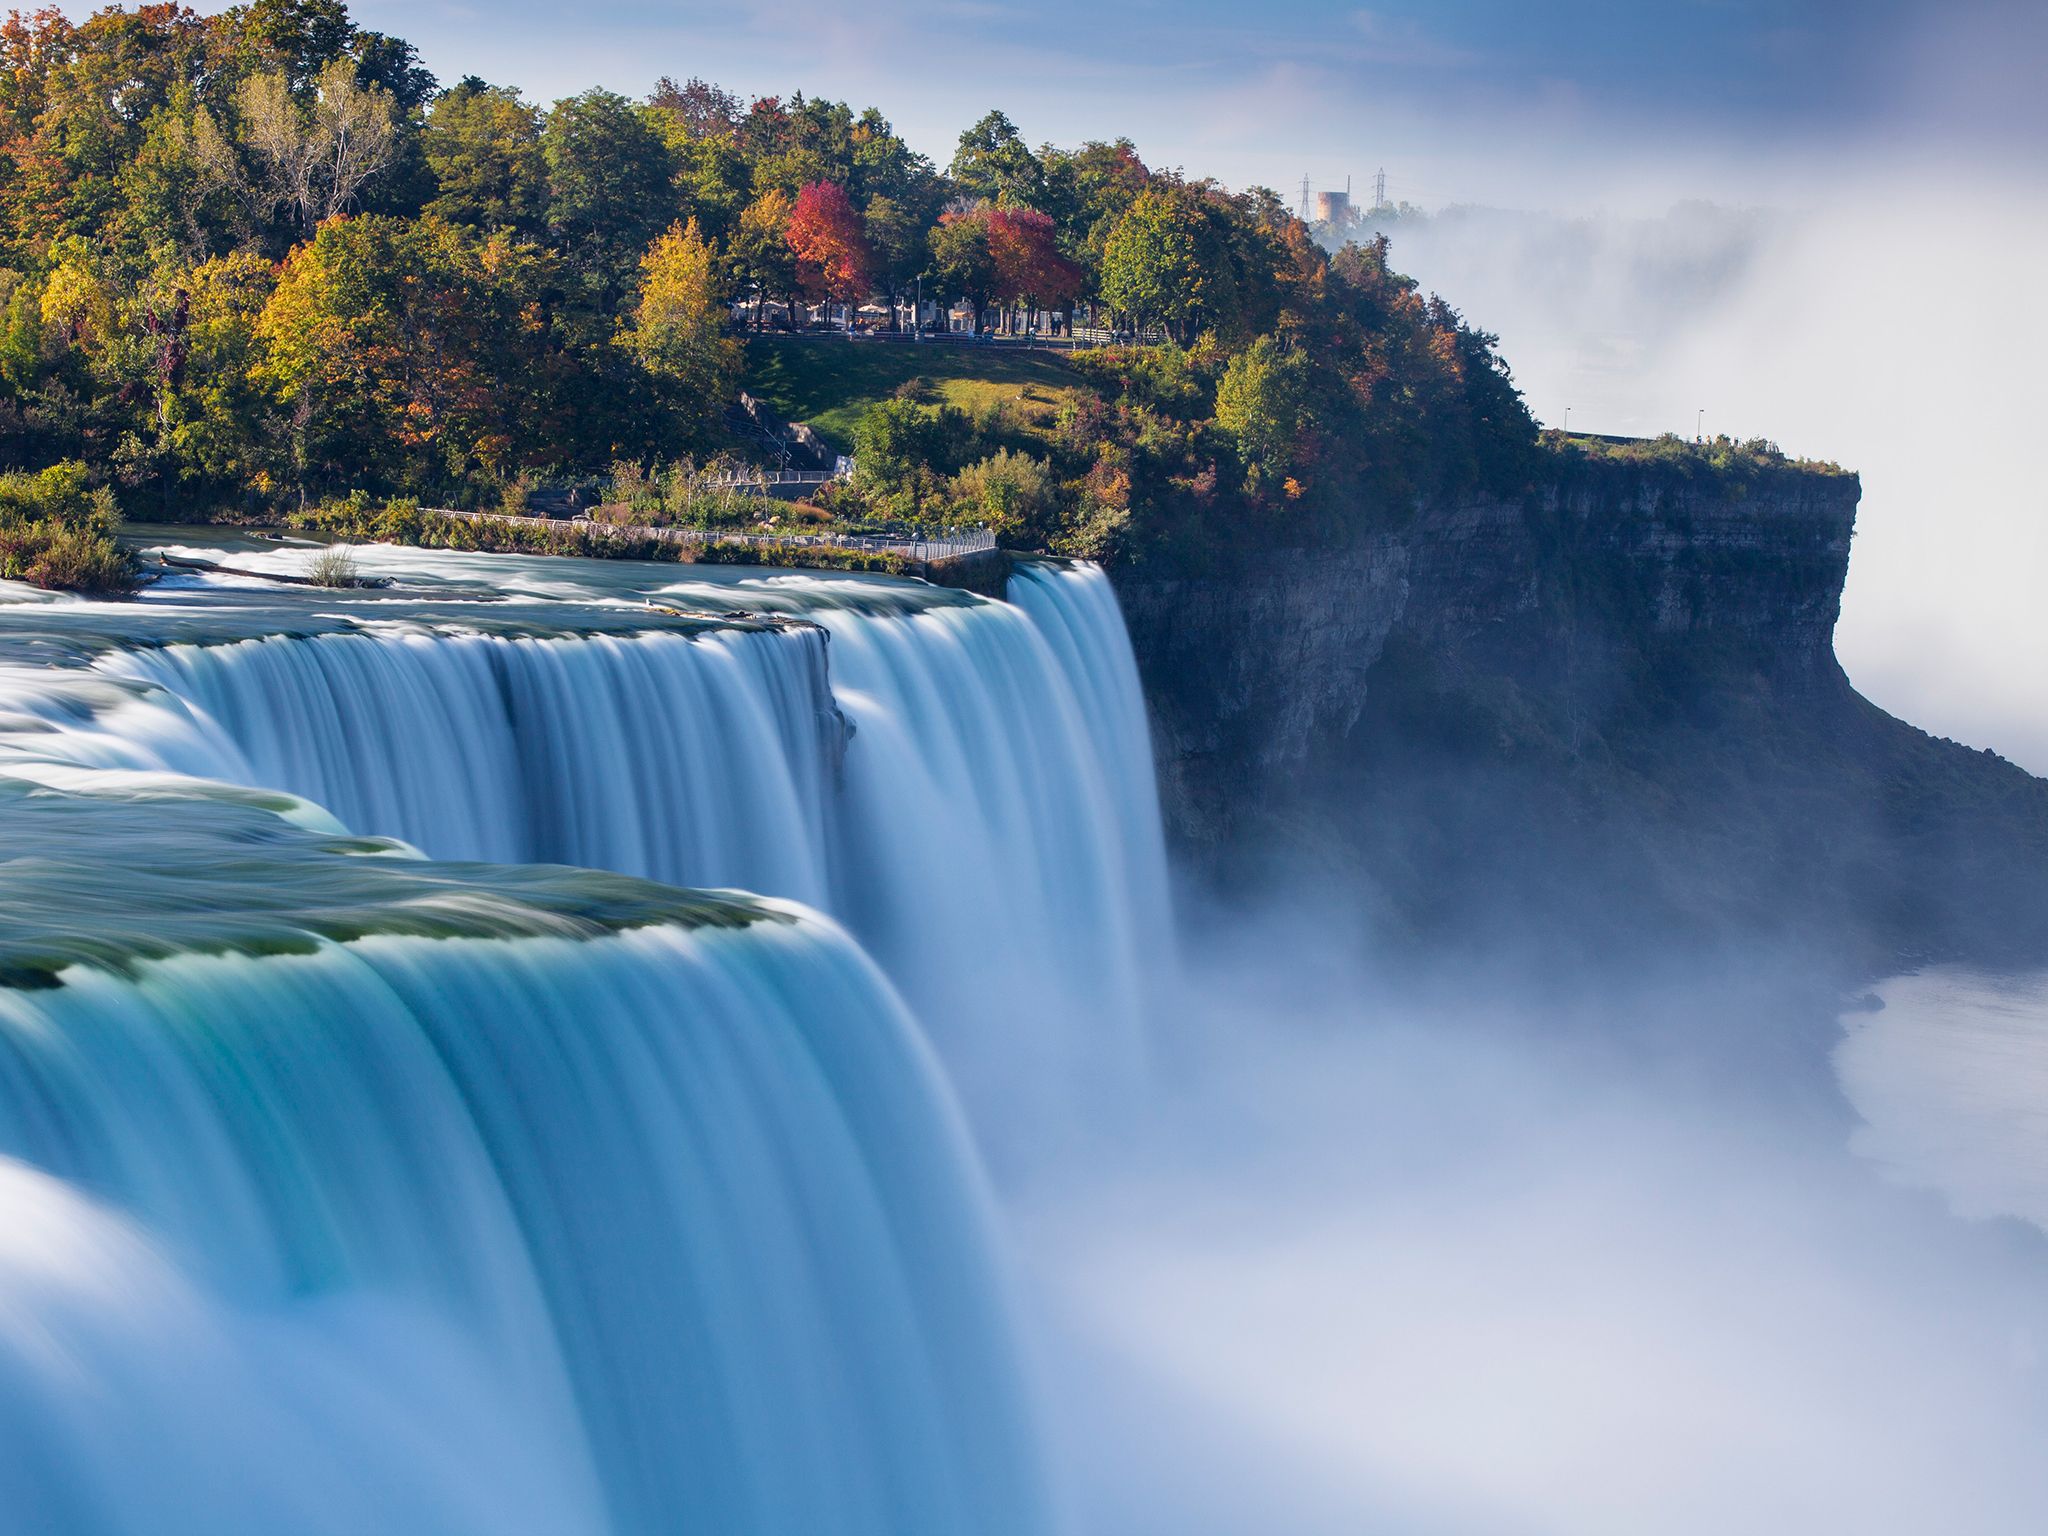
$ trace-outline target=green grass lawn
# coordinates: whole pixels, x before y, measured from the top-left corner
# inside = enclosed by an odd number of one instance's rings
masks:
[[[941,343],[854,342],[838,336],[807,338],[765,336],[746,342],[747,388],[787,420],[809,424],[842,452],[851,451],[855,424],[870,403],[891,397],[905,382],[918,381],[920,400],[977,411],[999,400],[1014,400],[1025,420],[1049,420],[1065,394],[1082,384],[1078,376],[1053,354]]]

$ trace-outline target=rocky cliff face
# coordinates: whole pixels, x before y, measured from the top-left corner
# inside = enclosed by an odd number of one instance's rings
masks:
[[[1421,510],[1408,522],[1315,547],[1257,549],[1214,569],[1127,568],[1116,576],[1147,687],[1169,829],[1184,856],[1215,872],[1295,857],[1355,872],[1393,924],[1414,932],[1476,932],[1499,923],[1576,926],[1626,903],[1625,925],[1644,938],[1783,926],[1785,911],[1884,957],[1970,950],[1975,908],[2000,903],[1996,924],[2048,954],[2048,786],[1993,758],[1923,736],[1869,706],[1849,689],[1831,650],[1860,490],[1854,476],[1778,469],[1739,479],[1583,465],[1520,501],[1485,499]]]

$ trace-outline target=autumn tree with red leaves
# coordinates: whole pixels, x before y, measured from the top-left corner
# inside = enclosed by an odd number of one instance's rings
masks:
[[[871,289],[874,259],[859,216],[842,187],[827,181],[805,185],[800,191],[785,229],[785,238],[796,257],[799,281],[807,298],[856,303]]]
[[[1083,282],[1082,270],[1059,250],[1055,222],[1046,214],[1029,208],[986,208],[979,214],[985,222],[988,246],[996,274],[995,295],[1007,305],[1023,305],[1028,308],[1065,309],[1079,296]]]

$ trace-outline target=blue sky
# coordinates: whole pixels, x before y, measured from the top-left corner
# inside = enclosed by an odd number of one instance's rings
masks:
[[[959,129],[989,105],[1003,106],[1035,141],[1131,134],[1149,159],[1243,183],[1292,184],[1305,170],[1323,185],[1386,165],[1395,189],[1423,201],[1612,200],[1616,183],[1679,179],[1700,195],[1762,155],[1802,167],[1839,156],[1901,154],[2030,165],[2048,142],[2048,117],[2037,86],[2048,51],[2048,6],[2013,0],[1779,0],[1564,0],[1560,3],[1293,0],[1261,5],[1211,0],[876,0],[858,5],[819,0],[634,1],[566,7],[541,0],[359,0],[360,21],[411,38],[447,80],[471,70],[546,100],[596,82],[638,95],[660,74],[707,76],[747,95],[804,90],[882,107],[918,146],[944,160]]]

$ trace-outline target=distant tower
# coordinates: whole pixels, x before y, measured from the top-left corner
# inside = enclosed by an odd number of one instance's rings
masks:
[[[1325,191],[1315,194],[1317,222],[1335,226],[1339,226],[1349,222],[1352,216],[1350,192],[1346,191]]]
[[[1308,222],[1311,217],[1311,202],[1310,179],[1305,172],[1301,180],[1298,210],[1299,216],[1303,222]]]
[[[1388,206],[1386,194],[1386,174],[1383,167],[1378,170],[1375,179],[1374,210],[1383,209]]]

